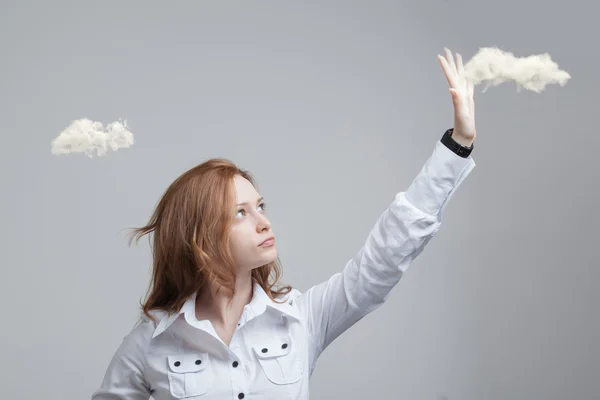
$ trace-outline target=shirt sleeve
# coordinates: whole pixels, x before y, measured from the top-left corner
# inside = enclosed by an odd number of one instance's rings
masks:
[[[150,388],[144,377],[147,350],[151,337],[153,331],[152,322],[145,320],[141,320],[123,340],[113,356],[106,371],[100,388],[93,393],[91,399],[94,400],[148,400],[151,395]]]
[[[327,280],[309,289],[294,301],[305,319],[312,344],[312,350],[309,362],[312,369],[318,357],[329,344],[346,330],[369,313],[381,306],[387,299],[391,291],[415,259],[440,228],[442,214],[450,198],[475,165],[471,156],[464,158],[457,155],[444,146],[441,142],[437,142],[432,154],[406,191],[398,193],[392,203],[379,217],[367,238],[365,244],[347,264],[344,269]]]

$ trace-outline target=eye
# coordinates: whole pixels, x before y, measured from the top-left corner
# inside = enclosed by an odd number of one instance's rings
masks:
[[[241,214],[244,215],[246,214],[246,210],[242,209],[239,209],[237,212],[236,216]],[[266,205],[265,203],[261,203],[260,205],[259,203],[259,207],[262,207],[263,213],[266,209]]]

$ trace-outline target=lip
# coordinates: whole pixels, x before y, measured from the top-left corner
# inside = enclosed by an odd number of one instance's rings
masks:
[[[274,238],[272,235],[271,237],[269,237],[259,244],[259,246],[273,245],[275,239]]]

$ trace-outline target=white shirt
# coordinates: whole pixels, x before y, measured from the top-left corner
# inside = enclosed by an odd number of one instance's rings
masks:
[[[261,287],[255,283],[253,297],[244,310],[229,347],[220,339],[210,321],[195,319],[195,293],[186,301],[179,312],[171,315],[156,313],[158,325],[144,317],[124,339],[109,365],[100,388],[92,396],[92,400],[146,400],[151,396],[157,400],[178,399],[197,400],[252,399],[309,400],[309,379],[319,356],[330,343],[359,320],[382,305],[410,265],[440,228],[442,212],[455,191],[475,166],[472,157],[464,158],[458,156],[438,141],[432,155],[406,191],[398,193],[390,206],[381,214],[363,246],[342,271],[303,293],[295,289],[285,297],[283,305],[271,301]]]

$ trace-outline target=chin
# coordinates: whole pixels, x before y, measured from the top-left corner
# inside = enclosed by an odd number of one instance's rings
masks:
[[[252,270],[266,266],[266,265],[276,261],[278,256],[277,257],[277,252],[273,251],[272,255],[270,254],[267,256],[263,255],[263,256],[255,260],[255,261],[252,266],[248,266],[243,269]]]
[[[275,249],[273,247],[273,250],[271,250],[269,256],[265,257],[261,257],[263,258],[260,260],[260,266],[262,266],[273,262],[277,260],[278,255]]]

